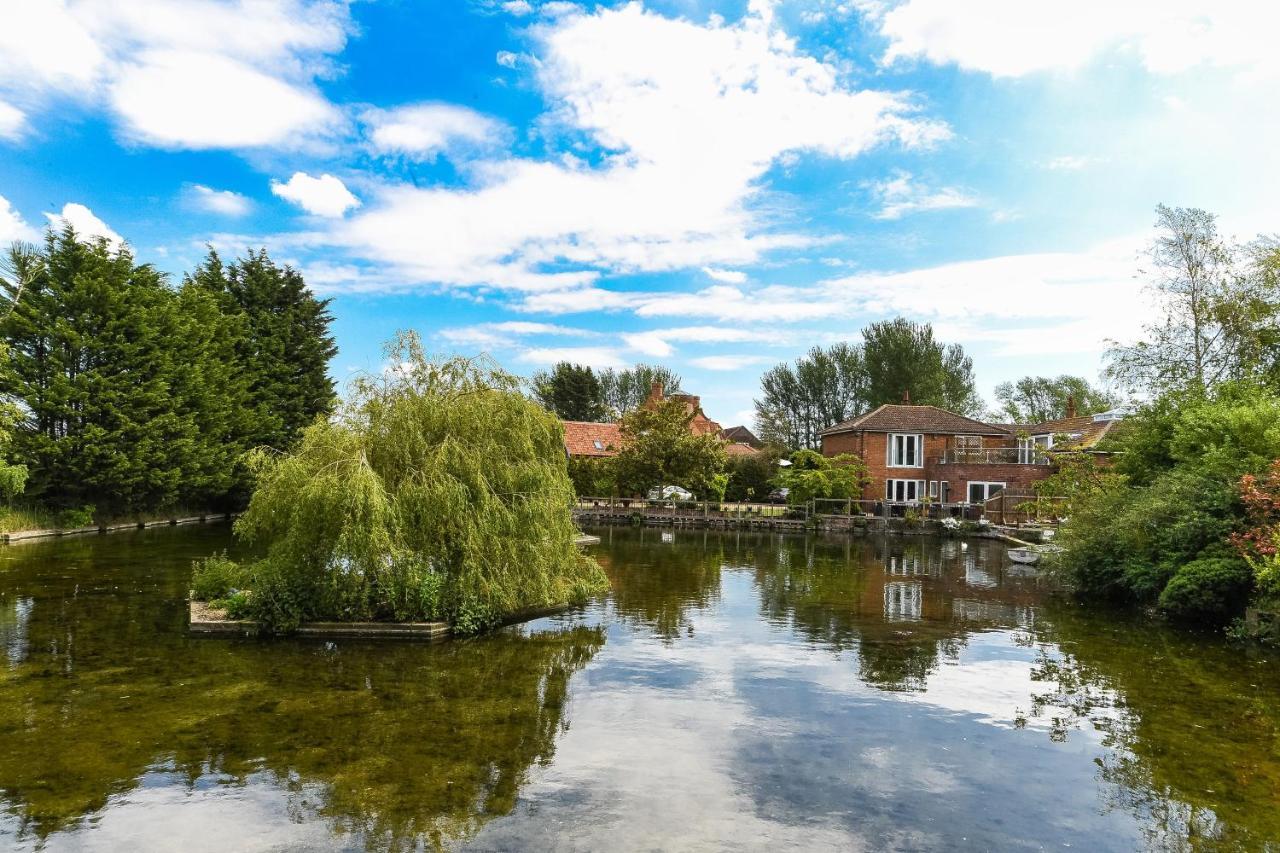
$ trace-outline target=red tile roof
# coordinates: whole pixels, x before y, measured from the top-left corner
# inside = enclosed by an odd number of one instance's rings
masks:
[[[913,432],[933,434],[986,435],[1007,436],[1011,434],[1007,429],[960,415],[934,406],[885,404],[867,413],[835,425],[822,431],[822,435],[856,431],[879,432]]]
[[[581,457],[607,457],[616,455],[621,442],[620,429],[618,423],[608,423],[565,421],[564,425],[566,449],[570,456]]]
[[[761,451],[743,442],[733,442],[725,445],[725,451],[728,456],[732,457],[739,456],[737,457],[753,456]]]

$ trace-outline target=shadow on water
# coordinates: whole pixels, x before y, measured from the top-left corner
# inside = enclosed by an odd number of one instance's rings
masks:
[[[128,801],[161,781],[197,792],[210,785],[268,787],[277,790],[284,825],[312,820],[359,845],[395,849],[468,837],[489,819],[510,812],[528,769],[551,760],[559,733],[568,727],[568,681],[605,642],[599,627],[529,632],[514,629],[484,638],[435,645],[232,641],[187,638],[184,597],[190,558],[230,545],[225,530],[177,534],[165,532],[66,541],[6,552],[0,592],[0,791],[17,840],[41,839],[82,826],[84,818]],[[238,827],[233,823],[214,828],[235,850]]]

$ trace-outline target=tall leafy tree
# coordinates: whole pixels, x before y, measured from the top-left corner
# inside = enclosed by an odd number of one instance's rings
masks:
[[[866,402],[869,407],[900,402],[905,394],[909,394],[911,403],[936,406],[965,415],[974,415],[981,411],[982,403],[976,391],[972,360],[958,344],[947,345],[935,340],[930,324],[918,324],[900,317],[892,320],[873,323],[863,329],[862,355],[866,373]]]
[[[1277,256],[1274,242],[1262,240],[1243,247],[1219,235],[1214,215],[1197,208],[1174,208],[1157,206],[1156,236],[1149,249],[1150,268],[1143,271],[1159,313],[1157,321],[1144,327],[1142,339],[1130,344],[1114,343],[1108,353],[1108,374],[1128,390],[1152,394],[1187,389],[1201,393],[1221,382],[1268,373],[1274,368],[1280,303],[1276,277]]]
[[[1055,377],[1025,376],[1017,380],[998,384],[994,391],[999,407],[995,417],[1006,419],[1012,423],[1036,423],[1064,417],[1069,403],[1073,401],[1077,415],[1088,415],[1108,410],[1121,402],[1120,395],[1092,385],[1084,377],[1065,375]]]
[[[564,420],[579,421],[602,421],[607,411],[603,387],[591,367],[560,361],[549,372],[541,371],[532,376],[532,385],[535,398],[545,407]]]
[[[622,494],[643,494],[656,487],[677,485],[703,497],[712,494],[714,478],[726,468],[725,444],[719,437],[705,434],[695,436],[689,427],[693,416],[679,400],[666,400],[655,405],[636,408],[624,415],[620,423],[621,449],[611,463],[618,487]]]
[[[185,280],[185,286],[204,289],[217,297],[224,313],[236,319],[242,329],[235,353],[249,385],[249,403],[253,416],[244,443],[284,450],[295,444],[303,429],[319,416],[331,413],[337,399],[327,365],[337,350],[330,328],[332,321],[328,299],[319,299],[308,289],[302,275],[290,266],[278,266],[262,249],[226,265],[214,250]]]
[[[599,377],[611,418],[618,419],[629,412],[640,407],[646,400],[654,384],[661,384],[666,394],[679,393],[682,377],[665,366],[639,363],[632,367],[619,371],[609,368],[600,372]]]
[[[207,458],[207,450],[216,437],[206,436],[192,400],[195,327],[198,319],[184,314],[162,275],[149,265],[137,265],[127,248],[114,249],[103,239],[83,243],[70,227],[47,235],[43,251],[21,246],[11,249],[1,287],[7,299],[0,330],[10,349],[4,394],[19,401],[27,416],[14,432],[14,451],[30,468],[28,494],[54,506],[94,505],[105,511],[149,508],[171,503],[216,486],[205,479],[218,464]]]
[[[761,378],[761,397],[755,401],[756,419],[760,437],[767,443],[789,448],[817,448],[820,443],[820,431],[850,417],[866,404],[866,373],[861,349],[846,343],[839,343],[827,348],[815,347],[793,364],[780,364],[765,372]]]

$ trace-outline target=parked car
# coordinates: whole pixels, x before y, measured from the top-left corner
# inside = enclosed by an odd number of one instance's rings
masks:
[[[672,485],[663,487],[660,489],[655,488],[650,491],[647,496],[649,500],[663,500],[688,501],[693,499],[693,494],[687,490],[681,487]]]
[[[789,496],[789,488],[780,488],[772,491],[767,497],[767,502],[774,504],[787,504]]]

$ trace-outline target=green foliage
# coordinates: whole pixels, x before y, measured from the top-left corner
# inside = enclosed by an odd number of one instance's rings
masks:
[[[311,425],[294,453],[257,452],[258,485],[247,511],[236,523],[237,535],[267,554],[250,568],[254,615],[271,630],[286,631],[307,620],[448,620],[460,633],[478,631],[522,610],[581,600],[603,587],[599,566],[576,550],[570,508],[573,495],[564,460],[563,433],[559,420],[519,393],[519,380],[487,365],[463,359],[434,363],[426,359],[416,335],[403,332],[387,351],[397,370],[356,380],[339,418]]]
[[[1159,596],[1159,607],[1170,616],[1181,620],[1223,624],[1240,613],[1248,601],[1254,583],[1250,566],[1236,556],[1201,557],[1179,567]]]
[[[841,454],[834,457],[826,457],[814,451],[801,450],[791,456],[792,465],[781,472],[777,480],[781,487],[789,488],[788,503],[794,505],[803,505],[814,499],[859,499],[868,480],[867,468],[860,458],[852,454]]]
[[[816,448],[820,446],[820,434],[823,429],[850,417],[866,404],[866,373],[861,348],[847,343],[838,343],[830,347],[814,347],[793,365],[781,364],[766,371],[761,378],[761,397],[755,401],[756,418],[762,439],[767,443],[788,448]]]
[[[696,435],[689,430],[694,415],[681,400],[666,399],[660,402],[633,410],[622,418],[620,427],[622,448],[611,464],[621,494],[644,494],[659,486],[680,486],[703,498],[712,494],[713,478],[726,468],[726,456],[722,441],[718,436],[706,434]]]
[[[603,393],[609,419],[616,420],[641,406],[649,396],[654,385],[661,385],[666,394],[680,393],[681,377],[665,366],[639,363],[630,368],[619,371],[608,368],[597,374]]]
[[[224,599],[236,591],[244,589],[247,585],[248,575],[244,568],[226,556],[225,552],[193,562],[192,585],[193,599],[201,601],[210,601]]]
[[[532,376],[532,385],[535,398],[547,408],[564,420],[595,422],[604,421],[607,411],[603,386],[590,367],[560,361],[549,373],[541,371]]]
[[[86,527],[93,524],[96,511],[96,507],[91,504],[79,507],[61,509],[56,515],[56,526],[61,529],[69,529]]]
[[[912,403],[919,405],[933,405],[964,415],[977,415],[983,404],[976,391],[972,360],[958,344],[944,344],[935,340],[931,325],[914,323],[900,317],[893,320],[873,323],[863,329],[863,358],[866,368],[866,408],[873,408],[882,404],[900,402],[904,392],[909,392]]]
[[[1108,375],[1130,389],[1154,395],[1180,391],[1203,393],[1226,381],[1263,377],[1275,382],[1280,321],[1280,281],[1276,276],[1280,260],[1274,240],[1259,240],[1243,246],[1219,235],[1215,216],[1201,209],[1159,206],[1156,210],[1158,232],[1150,247],[1149,289],[1159,313],[1157,321],[1144,327],[1144,338],[1132,344],[1114,344],[1108,354]]]
[[[1081,592],[1147,603],[1166,602],[1179,618],[1218,621],[1239,613],[1224,613],[1220,606],[1243,607],[1238,588],[1207,594],[1211,580],[1227,578],[1224,567],[1198,569],[1164,596],[1174,579],[1194,561],[1222,557],[1227,542],[1242,529],[1247,513],[1237,485],[1242,475],[1262,471],[1272,459],[1280,458],[1280,400],[1272,392],[1251,385],[1227,384],[1209,395],[1181,394],[1162,397],[1125,422],[1119,447],[1123,451],[1113,471],[1095,479],[1074,496],[1070,519],[1062,537],[1067,549],[1061,564]],[[1200,601],[1209,609],[1197,616],[1190,611]],[[1233,555],[1236,564],[1249,567]]]
[[[1113,408],[1121,402],[1120,396],[1104,389],[1094,387],[1085,378],[1063,374],[1056,377],[1026,376],[1012,382],[1004,382],[997,385],[993,391],[1000,406],[997,416],[1013,423],[1032,424],[1065,417],[1069,401],[1073,399],[1077,415],[1089,415]]]
[[[977,414],[982,407],[974,382],[972,361],[959,345],[945,345],[934,340],[931,326],[898,319],[871,324],[862,330],[862,345],[839,343],[827,348],[815,347],[793,365],[779,364],[761,376],[761,396],[755,400],[756,421],[763,441],[792,449],[816,449],[821,445],[821,432],[834,424],[885,403],[898,403],[907,391],[913,403],[934,405],[964,414]]]
[[[212,249],[202,265],[185,278],[185,286],[213,295],[230,322],[238,362],[247,386],[248,433],[242,440],[248,448],[263,446],[280,450],[289,449],[316,418],[332,411],[335,403],[334,384],[328,373],[328,364],[337,350],[331,330],[330,300],[316,299],[298,271],[272,262],[264,248],[226,265]]]
[[[728,457],[727,464],[728,481],[725,491],[724,499],[731,501],[760,501],[765,499],[774,487],[774,479],[778,472],[778,456],[772,450],[766,450],[750,455]]]
[[[568,461],[568,473],[576,494],[581,497],[594,496],[610,496],[616,494],[617,487],[611,459],[607,457],[594,458],[590,457],[571,457]]]
[[[6,473],[0,492],[12,496],[20,484],[34,501],[56,508],[94,504],[113,516],[180,504],[205,507],[237,506],[247,497],[248,473],[240,459],[247,449],[265,443],[282,448],[319,413],[329,410],[333,396],[326,365],[333,351],[325,303],[314,301],[297,272],[274,267],[263,251],[225,270],[215,255],[177,290],[151,265],[136,263],[128,247],[114,248],[104,239],[85,242],[68,226],[59,232],[49,232],[42,247],[16,245],[10,250],[0,285],[7,304],[0,307],[0,333],[7,345],[0,374],[0,395],[20,416],[0,412],[0,437],[12,436],[13,464],[28,468],[25,485],[19,469]]]

